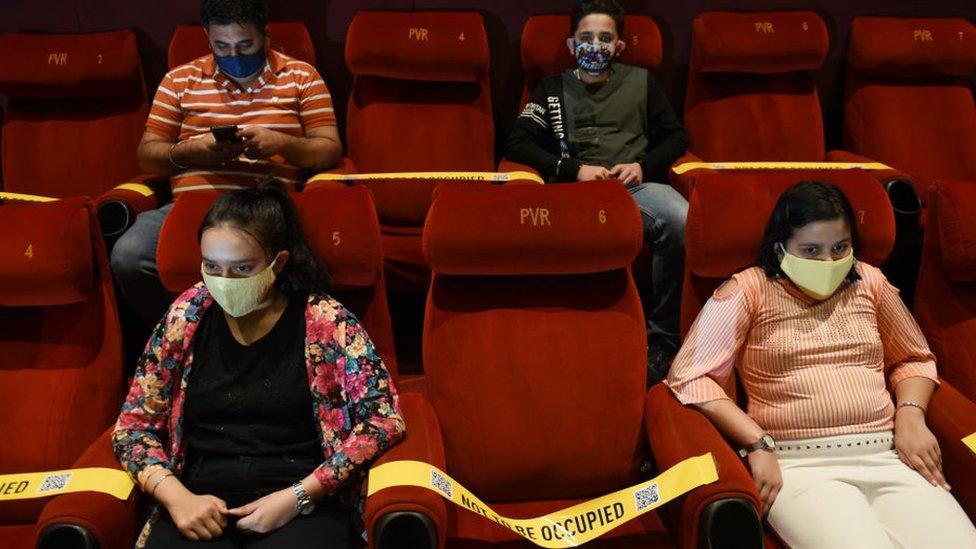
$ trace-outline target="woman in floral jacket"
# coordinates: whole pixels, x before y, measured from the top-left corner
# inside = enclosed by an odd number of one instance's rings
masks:
[[[156,503],[136,547],[178,547],[204,539],[219,547],[342,547],[358,545],[364,482],[369,463],[401,439],[405,429],[390,376],[361,325],[351,313],[320,289],[328,286],[328,274],[307,245],[289,197],[276,182],[222,195],[208,212],[200,230],[203,281],[178,297],[150,338],[112,436],[117,458]]]

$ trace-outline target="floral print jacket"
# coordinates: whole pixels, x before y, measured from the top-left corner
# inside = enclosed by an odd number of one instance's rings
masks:
[[[355,317],[330,296],[320,293],[309,296],[306,312],[306,364],[315,417],[320,436],[324,461],[313,473],[326,490],[349,507],[357,521],[361,520],[366,475],[369,463],[403,438],[405,428],[396,393],[388,372],[364,330]],[[193,337],[205,311],[215,303],[201,282],[178,297],[152,335],[138,363],[134,378],[112,436],[115,454],[124,468],[142,484],[151,472],[163,467],[180,476],[184,465],[185,445],[183,426],[184,399],[193,361],[192,348]],[[156,504],[135,546],[143,546],[160,512]]]

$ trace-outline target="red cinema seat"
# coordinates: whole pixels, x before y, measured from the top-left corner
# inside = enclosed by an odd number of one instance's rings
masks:
[[[382,265],[382,251],[375,209],[369,190],[362,186],[335,186],[323,186],[311,192],[292,194],[310,245],[326,264],[332,277],[333,289],[329,292],[352,312],[361,321],[392,376],[397,380],[398,370]],[[197,232],[207,211],[218,195],[210,192],[187,192],[179,195],[161,230],[157,251],[160,279],[167,290],[176,295],[200,281],[201,258]]]
[[[107,433],[118,415],[123,395],[122,346],[113,288],[104,246],[91,202],[84,198],[76,197],[46,203],[0,202],[0,330],[0,440],[0,474],[49,471],[83,467],[121,468],[114,456]],[[126,503],[106,494],[82,492],[55,497],[0,502],[0,544],[11,549],[42,547],[120,547],[133,544],[135,533],[135,494]]]
[[[494,168],[494,132],[488,71],[489,61],[488,40],[480,14],[472,12],[383,12],[359,11],[353,19],[346,36],[345,61],[354,78],[347,111],[347,158],[341,171],[365,173],[392,172],[467,171],[491,172]],[[366,181],[374,194],[381,225],[388,280],[392,291],[418,293],[426,291],[429,274],[420,250],[420,234],[437,180],[400,179]]]
[[[763,176],[749,175],[703,174],[692,191],[686,233],[685,275],[681,313],[682,334],[687,333],[702,307],[716,288],[733,274],[753,265],[757,256],[767,220],[780,194],[798,181],[790,173],[772,173]],[[976,430],[976,404],[966,398],[947,382],[943,382],[933,397],[929,409],[928,424],[940,442],[946,475],[953,487],[953,493],[970,515],[976,514],[976,483],[971,473],[976,457],[960,440]],[[858,260],[877,265],[883,263],[893,247],[895,232],[894,213],[882,187],[874,183],[871,176],[858,169],[815,174],[814,179],[828,180],[838,185],[850,200],[857,219],[860,248],[856,252]],[[767,547],[780,545],[771,540]],[[940,372],[946,368],[940,362]]]
[[[848,50],[844,118],[845,147],[856,153],[876,159],[910,174],[922,190],[938,179],[976,179],[976,110],[971,85],[976,66],[976,27],[967,19],[906,19],[875,17],[855,17],[852,23]]]
[[[269,22],[267,27],[268,31],[268,43],[272,49],[301,61],[306,62],[314,66],[316,61],[314,46],[310,35],[304,23],[296,22]],[[204,28],[199,25],[180,25],[176,29],[169,43],[167,55],[169,70],[188,63],[211,52]]]
[[[533,517],[641,482],[640,463],[652,455],[661,471],[690,456],[712,451],[720,472],[720,481],[700,487],[670,505],[668,517],[649,512],[592,542],[592,547],[692,547],[727,518],[733,530],[751,532],[754,547],[759,536],[755,488],[732,451],[702,416],[695,416],[659,389],[646,392],[646,335],[641,304],[628,268],[641,247],[641,220],[633,200],[616,180],[549,186],[443,186],[438,189],[424,231],[424,251],[433,271],[423,335],[426,392],[405,395],[401,402],[411,431],[404,443],[388,452],[380,462],[413,459],[439,466],[505,517]],[[366,520],[373,545],[382,545],[391,516],[418,516],[442,547],[504,546],[522,538],[485,518],[449,504],[431,492],[405,486],[379,491],[367,500]]]
[[[128,197],[134,203],[157,204],[154,188],[147,187],[139,176],[136,152],[148,112],[147,98],[135,34],[129,30],[87,34],[10,34],[0,37],[0,95],[8,98],[2,129],[2,191],[56,197],[81,196],[98,197],[128,180],[130,184],[109,194]]]
[[[528,19],[523,28],[520,45],[521,64],[524,74],[524,82],[519,107],[524,107],[538,83],[545,76],[560,73],[575,66],[576,62],[566,47],[566,39],[571,37],[570,15],[535,15]],[[617,61],[631,65],[645,68],[652,72],[656,71],[662,60],[662,42],[659,28],[651,17],[638,15],[625,15],[624,32],[620,39],[627,43]],[[535,171],[527,166],[504,159],[500,162],[499,171]]]

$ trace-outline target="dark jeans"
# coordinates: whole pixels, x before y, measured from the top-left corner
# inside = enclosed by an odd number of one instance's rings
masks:
[[[162,226],[166,216],[173,207],[173,201],[160,208],[144,212],[138,215],[134,224],[116,242],[111,253],[111,268],[115,277],[119,290],[127,302],[150,327],[154,327],[165,313],[173,298],[161,283],[156,260],[156,249]]]
[[[183,537],[168,514],[164,510],[153,528],[146,545],[147,549],[190,548],[263,549],[280,548],[313,549],[352,548],[361,546],[361,541],[354,531],[350,510],[330,499],[317,502],[313,512],[306,516],[300,515],[279,529],[264,535],[247,534],[236,529],[236,518],[230,517],[222,535],[213,540],[194,542]],[[309,458],[295,459],[277,456],[272,457],[196,458],[187,468],[181,480],[190,491],[199,494],[209,494],[223,499],[229,508],[238,507],[293,484],[306,476],[319,465],[319,461]]]

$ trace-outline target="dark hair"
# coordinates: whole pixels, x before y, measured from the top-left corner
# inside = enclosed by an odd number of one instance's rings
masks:
[[[624,9],[614,0],[580,0],[575,4],[570,13],[570,35],[574,35],[578,28],[581,20],[587,16],[595,13],[608,15],[614,20],[618,36],[623,35],[624,25]]]
[[[243,25],[248,23],[252,24],[258,29],[263,31],[267,24],[267,7],[264,0],[203,0],[200,12],[201,21],[203,26],[208,29],[212,25],[227,25],[235,23]]]
[[[777,252],[776,244],[781,242],[784,246],[796,230],[812,222],[833,220],[843,218],[850,229],[852,245],[856,252],[859,248],[859,243],[854,213],[850,203],[842,191],[833,183],[821,181],[802,181],[787,189],[779,198],[768,221],[756,264],[763,269],[768,277],[775,278],[786,276],[780,266],[781,259]],[[853,267],[846,279],[851,282],[860,278]]]
[[[284,268],[276,277],[276,285],[288,298],[303,298],[314,292],[328,290],[331,285],[331,279],[327,268],[313,252],[302,230],[297,212],[285,189],[279,181],[269,177],[261,182],[257,187],[237,190],[221,195],[208,210],[198,232],[198,242],[205,230],[226,223],[250,235],[263,247],[270,258],[282,251],[289,251],[289,258]]]

